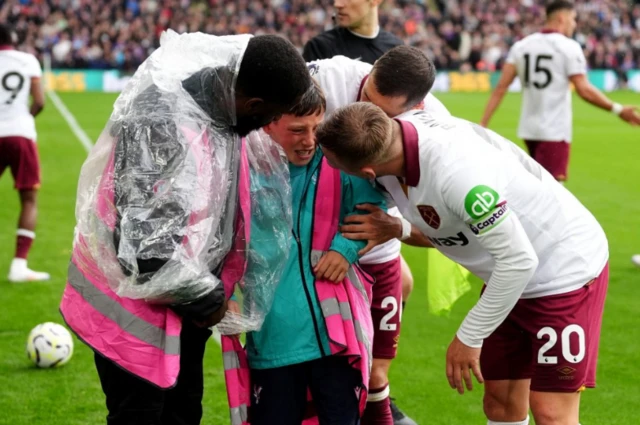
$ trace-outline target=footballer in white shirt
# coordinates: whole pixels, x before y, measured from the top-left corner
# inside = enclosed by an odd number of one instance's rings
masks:
[[[373,66],[367,63],[341,56],[316,61],[308,63],[310,72],[325,94],[327,116],[340,107],[360,101],[371,102],[381,108],[389,116],[395,116],[414,108],[425,110],[434,115],[451,115],[444,105],[429,92],[435,78],[435,68],[421,50],[407,46],[398,46],[388,51],[377,60]],[[344,236],[369,241],[359,262],[363,270],[375,278],[371,309],[375,333],[372,350],[373,359],[370,387],[375,390],[369,396],[369,403],[382,402],[389,396],[388,373],[392,361],[396,356],[401,329],[401,317],[404,304],[413,285],[413,279],[407,265],[400,256],[401,240],[392,237],[376,246],[380,242],[376,234],[384,229],[373,222],[366,231],[351,234],[350,225],[359,223],[361,214],[346,218],[341,231]],[[371,423],[375,410],[367,410],[362,420],[363,424]],[[370,212],[369,216],[376,217],[377,206],[360,206]],[[389,208],[389,214],[400,218],[397,208]],[[389,423],[377,415],[373,420],[377,423]],[[394,423],[410,423],[408,419],[398,419],[394,417]]]
[[[385,53],[373,66],[367,63],[341,56],[310,62],[308,66],[313,78],[318,82],[325,95],[327,103],[327,116],[339,108],[360,101],[372,102],[381,108],[390,116],[395,116],[415,108],[425,110],[434,115],[450,116],[449,112],[443,104],[429,92],[435,77],[435,69],[421,50],[407,46],[398,46]],[[367,268],[378,269],[389,269],[390,262],[399,260],[401,245],[399,240],[393,239],[377,246],[375,240],[371,240],[359,262]],[[393,310],[397,313],[387,317],[392,317],[392,326],[399,334],[399,321],[401,309],[389,303],[388,307],[377,312],[378,316],[373,319],[381,319]],[[402,299],[407,300],[412,287],[411,276],[407,265],[402,261],[403,287]],[[386,332],[391,345],[396,345],[397,334]],[[397,209],[393,208],[388,212],[392,215],[398,215]],[[392,356],[388,350],[383,357],[395,357],[395,349]],[[376,270],[365,270],[376,276]],[[380,301],[387,298],[393,294],[385,294]],[[353,217],[347,219],[347,223],[358,218]],[[386,344],[380,337],[379,344]],[[419,66],[424,63],[430,66]]]
[[[522,90],[522,102],[518,136],[524,140],[531,156],[553,175],[559,181],[566,181],[568,174],[568,166],[572,133],[572,106],[570,84],[574,85],[576,93],[587,102],[617,115],[623,120],[634,125],[640,124],[640,118],[634,106],[623,106],[612,101],[590,83],[587,77],[587,63],[580,44],[571,38],[576,28],[576,12],[572,2],[561,0],[550,3],[546,9],[546,24],[541,31],[530,35],[517,42],[511,47],[502,70],[502,75],[487,104],[481,124],[486,127],[509,87],[516,77],[520,79]]]
[[[486,284],[480,299],[464,320],[448,350],[446,371],[450,385],[461,393],[472,387],[471,372],[485,385],[485,412],[491,424],[528,424],[530,407],[537,425],[578,424],[580,391],[595,386],[595,373],[601,322],[608,282],[608,243],[603,230],[591,213],[545,170],[513,143],[478,125],[453,117],[435,117],[423,111],[409,111],[393,120],[373,104],[358,103],[340,109],[319,126],[316,139],[331,165],[351,174],[379,180],[412,228],[408,243],[431,245],[484,280]],[[401,224],[395,218],[399,236]]]
[[[48,273],[34,271],[28,268],[27,263],[28,253],[35,238],[37,189],[40,185],[40,168],[36,143],[36,131],[34,118],[44,108],[44,95],[41,84],[41,70],[39,62],[33,55],[13,50],[14,33],[7,25],[0,25],[0,177],[8,167],[14,179],[15,187],[19,192],[21,208],[17,233],[16,252],[10,268],[8,279],[12,282],[40,281],[49,279]]]

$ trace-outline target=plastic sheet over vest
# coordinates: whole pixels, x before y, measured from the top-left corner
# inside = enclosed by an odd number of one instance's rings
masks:
[[[256,300],[239,316],[225,319],[225,328],[231,334],[259,328],[268,310],[288,254],[288,237],[291,224],[290,189],[286,158],[270,140],[241,147],[241,139],[234,133],[235,115],[234,85],[239,67],[250,36],[217,37],[203,34],[176,34],[168,31],[161,38],[161,47],[141,66],[116,102],[110,119],[82,168],[78,190],[74,247],[61,310],[69,326],[90,346],[131,372],[161,387],[173,386],[179,367],[181,319],[167,306],[192,302],[217,290],[221,297],[229,296],[235,284],[248,296],[257,288]],[[246,252],[252,226],[272,226],[273,248],[282,252],[282,265],[274,264],[269,273],[251,273],[252,281],[245,281],[246,268],[260,263],[260,254]],[[274,197],[281,207],[280,220],[260,220],[265,216],[262,205],[272,205]],[[267,176],[271,184],[270,191],[250,190],[252,175]],[[258,218],[252,222],[251,213],[258,213]]]

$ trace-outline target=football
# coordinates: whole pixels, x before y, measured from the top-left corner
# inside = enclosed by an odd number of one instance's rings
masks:
[[[28,358],[39,368],[48,368],[59,367],[65,364],[71,359],[73,352],[73,340],[69,331],[63,326],[58,323],[47,322],[39,325],[32,329],[28,337],[26,349]]]

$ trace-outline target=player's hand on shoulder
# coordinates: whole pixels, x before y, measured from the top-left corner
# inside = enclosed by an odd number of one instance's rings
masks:
[[[323,255],[314,268],[314,272],[316,276],[316,279],[322,279],[330,281],[334,283],[339,283],[343,281],[346,276],[349,266],[347,259],[339,253],[335,251],[330,251]]]
[[[621,119],[634,126],[640,125],[640,115],[636,106],[626,105],[623,109],[619,116]]]
[[[387,212],[372,204],[364,204],[355,206],[358,210],[366,212],[366,214],[356,214],[348,216],[344,220],[344,225],[340,226],[340,231],[345,238],[353,240],[367,240],[368,244],[357,254],[361,256],[367,253],[375,247],[391,240],[402,236],[402,225],[400,221],[397,217],[390,216]]]

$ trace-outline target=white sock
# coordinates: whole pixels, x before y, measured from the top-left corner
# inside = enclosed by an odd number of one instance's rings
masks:
[[[489,420],[486,425],[528,425],[529,423],[529,417],[527,414],[527,416],[523,421],[515,422],[496,422]]]
[[[390,388],[388,384],[387,384],[385,388],[381,391],[376,393],[369,393],[367,398],[367,402],[379,402],[384,400],[389,397],[390,393]]]
[[[15,258],[12,260],[11,267],[11,271],[15,272],[25,270],[27,269],[27,260],[22,258]]]
[[[16,233],[18,236],[22,236],[34,239],[36,235],[34,231],[32,231],[24,229],[18,229]]]

